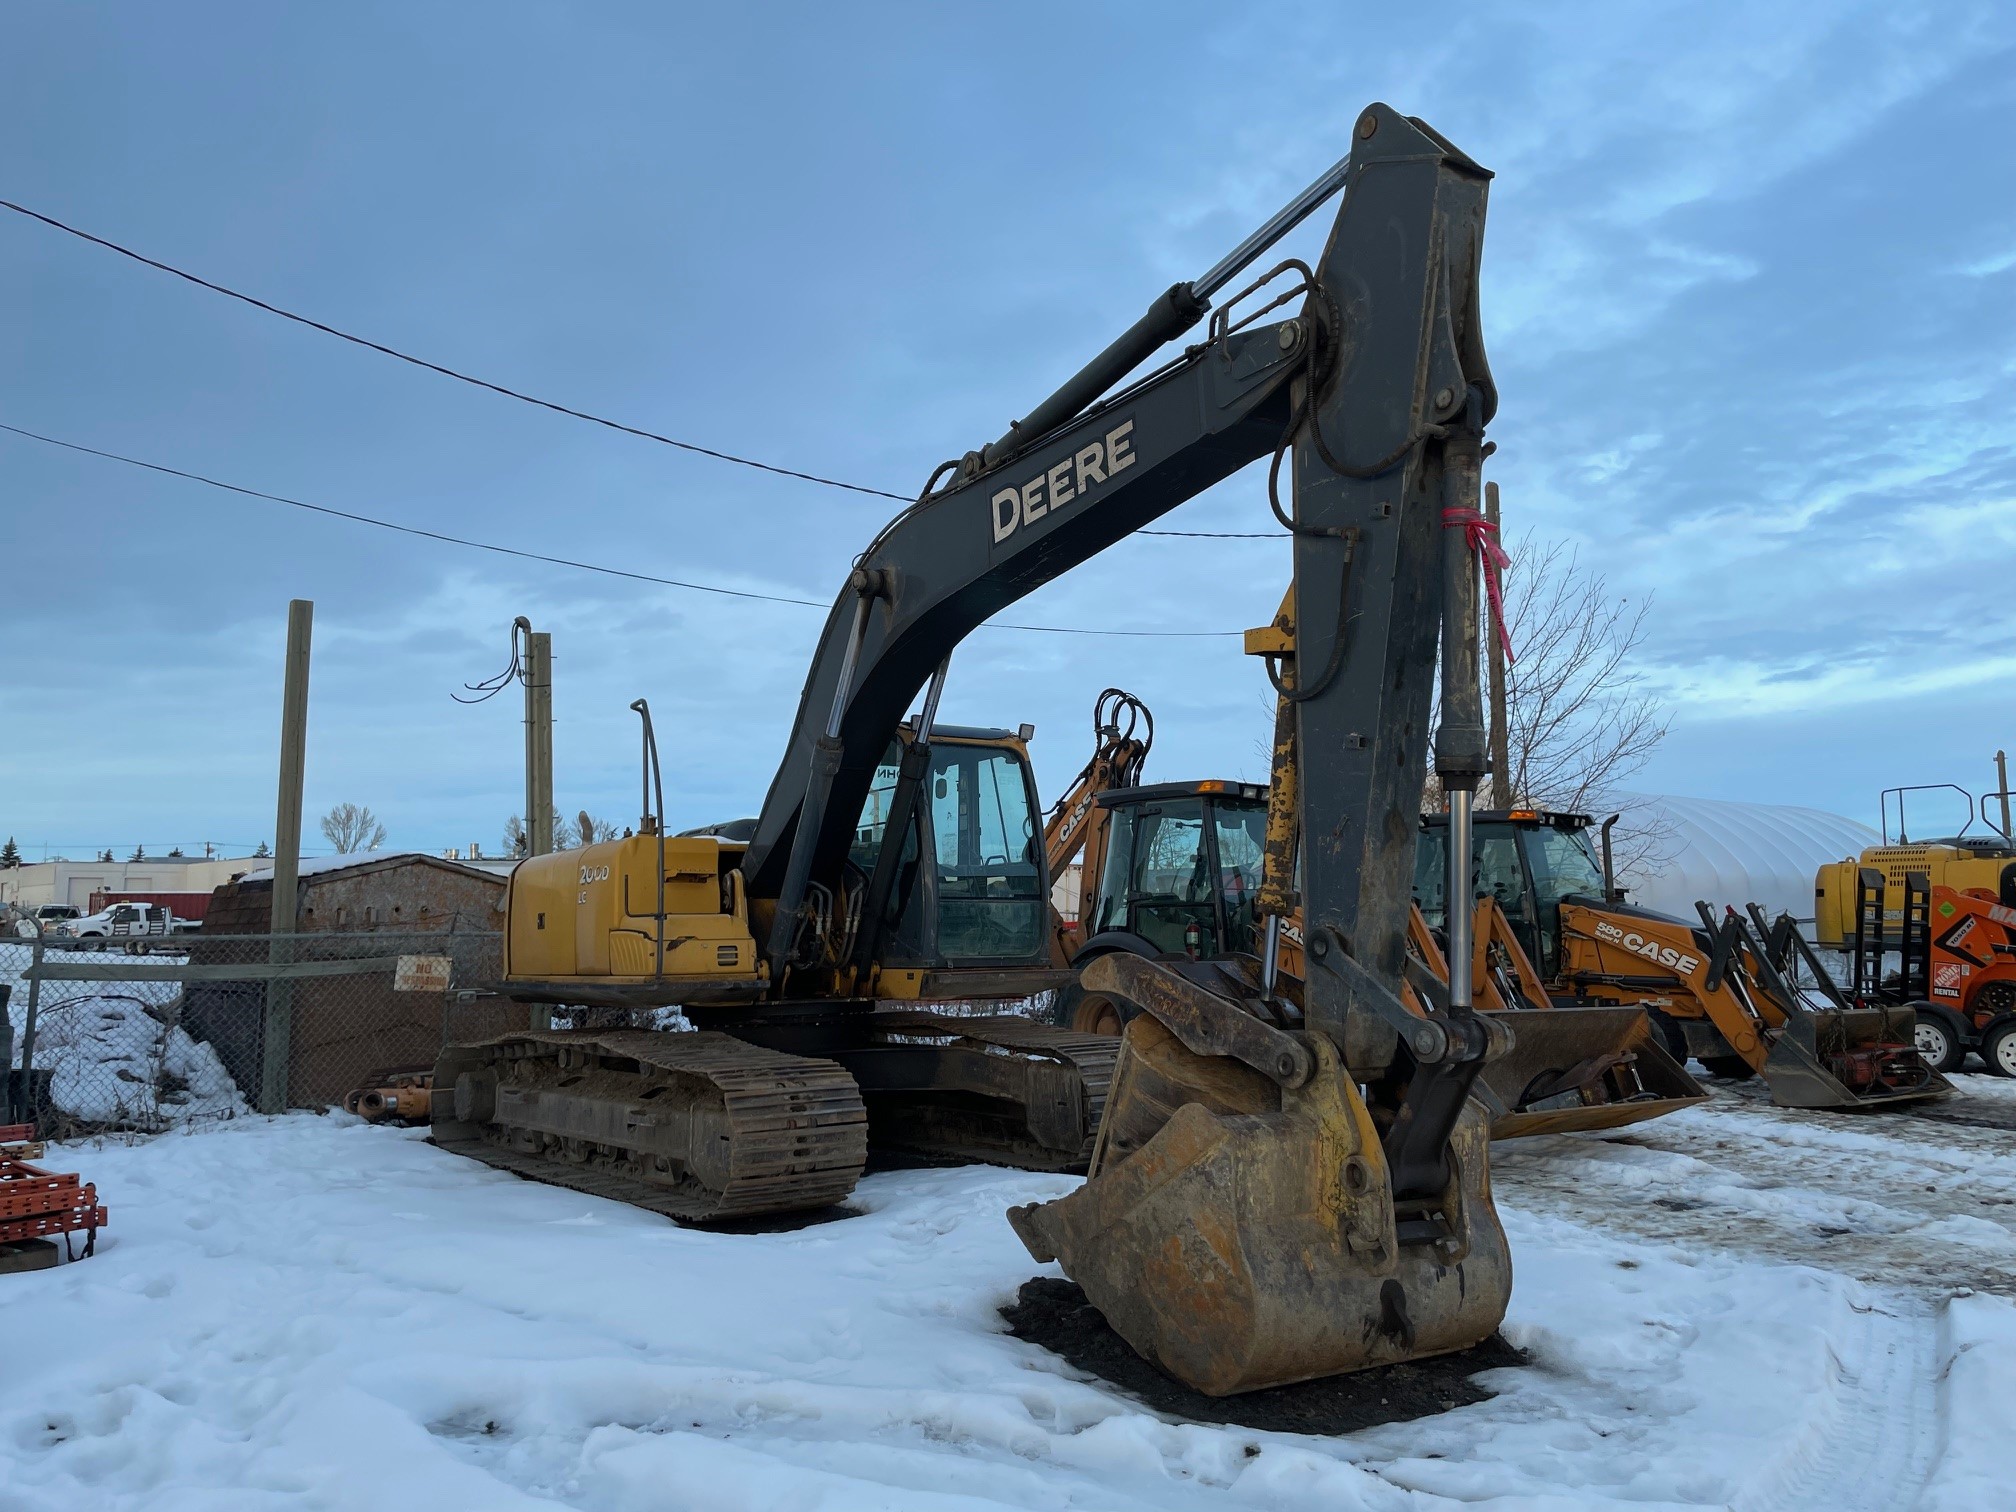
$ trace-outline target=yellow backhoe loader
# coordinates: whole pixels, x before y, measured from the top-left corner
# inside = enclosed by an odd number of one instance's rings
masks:
[[[1951,1084],[1922,1058],[1914,1042],[1914,1017],[1908,1007],[1859,1006],[1841,995],[1790,922],[1698,906],[1698,923],[1675,919],[1628,903],[1588,842],[1589,817],[1519,808],[1477,815],[1472,849],[1476,891],[1495,898],[1556,1000],[1595,1004],[1643,1004],[1674,1055],[1697,1059],[1713,1076],[1740,1079],[1760,1074],[1781,1107],[1855,1109],[1948,1096]],[[1441,869],[1452,841],[1446,820],[1427,817],[1414,889],[1430,925],[1440,924],[1447,896]]]
[[[1138,322],[994,442],[947,463],[855,561],[822,632],[788,744],[758,818],[727,833],[669,836],[646,710],[646,827],[626,840],[521,862],[509,885],[505,990],[535,1003],[640,1010],[679,1005],[697,1033],[630,1028],[527,1031],[444,1053],[432,1094],[437,1141],[504,1167],[703,1220],[807,1208],[845,1195],[871,1142],[1066,1165],[1100,1129],[1088,1182],[1067,1198],[1010,1215],[1033,1252],[1057,1259],[1134,1348],[1202,1391],[1233,1392],[1466,1348],[1497,1328],[1510,1294],[1510,1254],[1489,1193],[1487,1113],[1470,1092],[1513,1036],[1472,1002],[1468,911],[1451,920],[1449,983],[1414,977],[1422,1012],[1406,1007],[1408,907],[1439,635],[1443,684],[1435,769],[1461,823],[1485,763],[1477,666],[1479,571],[1469,531],[1496,393],[1484,351],[1477,288],[1489,174],[1426,125],[1376,103],[1355,119],[1350,154],[1206,273],[1161,294]],[[942,729],[935,716],[951,651],[990,617],[1253,462],[1270,458],[1269,499],[1292,535],[1299,627],[1292,723],[1310,762],[1298,789],[1308,960],[1293,1025],[1269,1022],[1274,981],[1197,980],[1134,957],[1143,1012],[1119,1042],[1019,1020],[959,1018],[926,1005],[1024,994],[1068,980],[1049,964],[1046,864],[1028,770],[1016,735]],[[1226,293],[1290,228],[1341,190],[1342,205],[1315,264],[1288,259]],[[1200,341],[1163,351],[1209,316]]]
[[[1264,862],[1268,788],[1234,781],[1157,784],[1100,793],[1096,806],[1106,815],[1104,867],[1084,880],[1080,909],[1086,936],[1072,962],[1081,969],[1104,955],[1122,953],[1163,960],[1205,960],[1260,953],[1269,928],[1257,909]],[[1474,1093],[1491,1112],[1493,1139],[1620,1127],[1700,1104],[1709,1095],[1685,1070],[1639,1007],[1557,1006],[1494,895],[1478,899],[1473,919],[1472,977],[1479,1011],[1517,1014],[1512,1050],[1485,1068]],[[1088,987],[1082,979],[1058,993],[1052,1021],[1080,1032],[1118,1034],[1135,1013],[1132,1004]],[[1300,910],[1283,920],[1276,947],[1282,992],[1296,994],[1304,972]],[[1409,919],[1410,954],[1445,984],[1449,971],[1441,942],[1416,907]],[[1410,985],[1402,1000],[1418,1009],[1419,998]]]

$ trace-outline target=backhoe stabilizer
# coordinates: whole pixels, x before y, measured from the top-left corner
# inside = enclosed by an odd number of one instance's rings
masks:
[[[1167,1372],[1206,1394],[1221,1396],[1452,1352],[1480,1343],[1500,1325],[1511,1293],[1510,1251],[1489,1194],[1487,1115],[1470,1103],[1449,1140],[1446,1188],[1406,1214],[1408,1227],[1433,1228],[1433,1239],[1401,1243],[1402,1221],[1371,1115],[1326,1035],[1307,1035],[1316,1068],[1301,1088],[1281,1088],[1273,1111],[1231,1111],[1225,1103],[1265,1100],[1261,1078],[1240,1068],[1228,1079],[1225,1058],[1197,1056],[1147,1014],[1128,1026],[1112,1099],[1123,1127],[1136,1089],[1192,1079],[1192,1094],[1142,1146],[1124,1154],[1103,1143],[1090,1180],[1066,1199],[1011,1209],[1010,1221],[1036,1259],[1058,1261],[1127,1343]]]

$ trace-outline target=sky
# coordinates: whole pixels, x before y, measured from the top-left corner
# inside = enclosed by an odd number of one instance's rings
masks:
[[[0,195],[179,267],[431,360],[673,437],[903,494],[1044,396],[1175,280],[1195,276],[1348,149],[1351,122],[1374,98],[1421,117],[1493,171],[1482,312],[1502,406],[1491,431],[1509,531],[1568,543],[1616,596],[1652,602],[1636,668],[1671,720],[1640,790],[1822,807],[1874,821],[1878,789],[1912,781],[1992,788],[1994,750],[2015,745],[2016,611],[2016,10],[1957,3],[1472,5],[1446,20],[1404,6],[238,5],[9,7],[0,18]],[[516,614],[554,636],[557,805],[635,822],[638,696],[655,711],[674,827],[755,812],[782,752],[823,611],[687,592],[374,530],[0,433],[0,819],[28,857],[271,840],[287,600],[315,601],[306,809],[368,803],[398,848],[498,847],[524,792],[519,700],[460,705],[450,695],[503,667]],[[0,423],[338,509],[625,570],[827,602],[893,504],[720,463],[482,392],[286,322],[0,211]],[[1159,719],[1149,777],[1264,777],[1269,698],[1237,639],[1038,634],[985,627],[957,652],[941,717],[1036,728],[1038,784],[1053,797],[1089,755],[1092,698],[1111,683],[1143,695]],[[1134,538],[1020,603],[1003,619],[1082,629],[1237,631],[1270,619],[1289,569],[1280,541]],[[1161,522],[1178,530],[1266,529],[1264,474],[1248,469]],[[1282,250],[1318,250],[1328,208]]]

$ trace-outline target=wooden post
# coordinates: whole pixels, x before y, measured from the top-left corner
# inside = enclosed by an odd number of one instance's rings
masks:
[[[268,963],[277,966],[290,964],[293,956],[291,937],[296,930],[313,602],[299,599],[290,601],[284,684]],[[285,1111],[288,1101],[292,982],[276,979],[267,981],[259,1110],[272,1115]]]
[[[1494,621],[1486,631],[1490,712],[1490,758],[1492,765],[1492,806],[1501,809],[1513,807],[1518,801],[1511,788],[1512,776],[1509,749],[1507,671],[1501,626]],[[1486,519],[1494,529],[1500,527],[1500,500],[1498,484],[1494,481],[1486,484]]]
[[[529,855],[544,855],[554,848],[552,664],[550,634],[528,630],[524,678],[526,709],[526,817]]]

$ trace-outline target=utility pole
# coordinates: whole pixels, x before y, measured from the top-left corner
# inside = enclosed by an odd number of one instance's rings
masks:
[[[2002,819],[2002,829],[2005,839],[2011,837],[2011,806],[2007,768],[2007,760],[2005,751],[1998,749],[1995,755],[1998,783],[1998,794]]]
[[[1492,774],[1492,801],[1494,808],[1505,809],[1514,806],[1517,800],[1511,789],[1512,776],[1509,751],[1507,672],[1502,626],[1493,623],[1486,631],[1490,712],[1490,755]],[[1485,485],[1487,523],[1492,527],[1493,539],[1502,542],[1499,485],[1494,480]]]
[[[290,601],[284,683],[268,964],[282,968],[292,963],[297,911],[313,605],[311,600]],[[267,979],[259,1109],[271,1115],[286,1111],[291,1040],[291,981],[276,975]]]
[[[526,817],[529,855],[543,855],[554,849],[552,660],[549,633],[531,631],[530,621],[520,616],[513,626],[525,635],[526,646],[524,666],[526,753]]]

